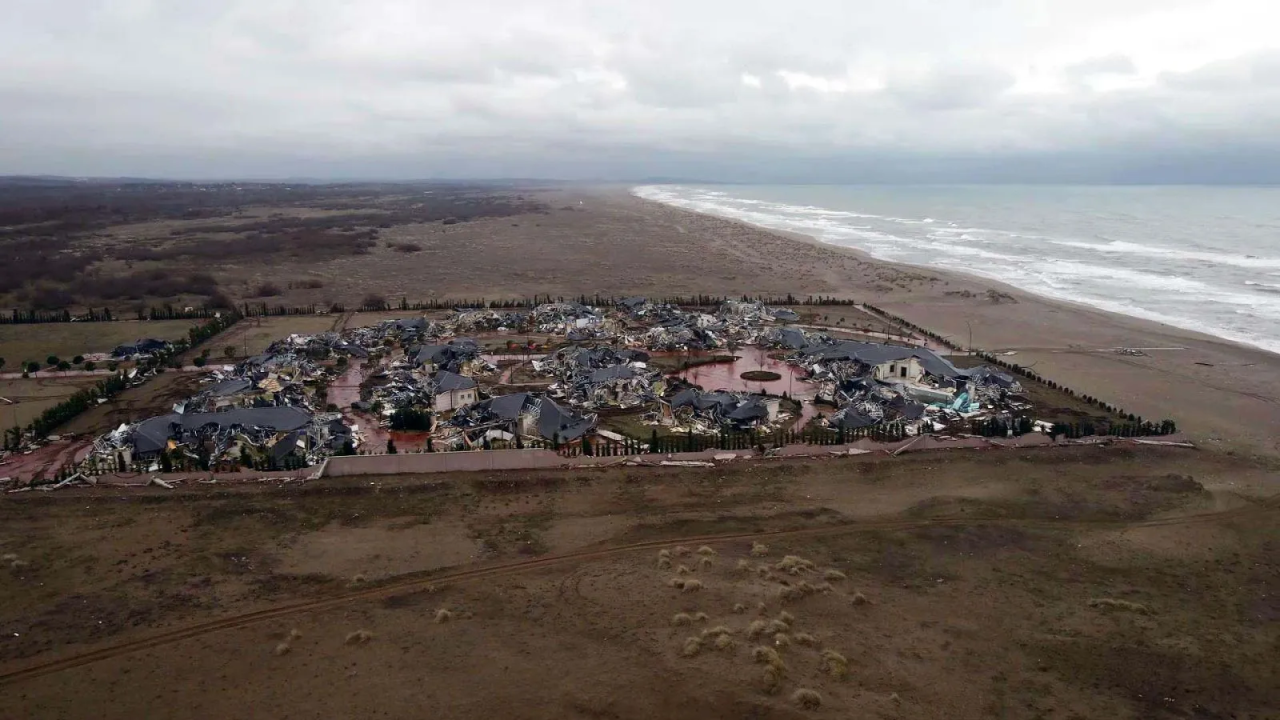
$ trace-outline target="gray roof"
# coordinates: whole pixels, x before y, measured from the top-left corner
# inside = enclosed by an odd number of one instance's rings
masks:
[[[173,413],[148,419],[135,426],[132,437],[134,449],[143,454],[158,452],[166,446],[169,439],[212,425],[220,429],[236,427],[263,428],[279,432],[292,432],[308,426],[312,419],[312,414],[298,407],[281,406],[279,407],[239,408],[223,412],[178,414]]]
[[[477,385],[474,379],[445,370],[437,373],[434,378],[435,387],[437,392],[448,392],[475,388]]]
[[[278,441],[270,448],[270,455],[274,460],[278,462],[282,461],[297,450],[297,443],[300,436],[299,432],[293,432]]]
[[[560,441],[566,442],[578,439],[595,427],[595,418],[584,418],[574,415],[562,408],[549,398],[543,398],[540,404],[540,409],[537,428],[540,435],[548,440],[558,437]]]
[[[923,369],[930,374],[940,377],[953,379],[967,376],[966,372],[957,368],[948,361],[927,349],[902,346],[851,341],[844,341],[835,345],[822,347],[809,353],[821,360],[842,360],[855,361],[874,366],[889,362],[903,361],[913,357],[917,359]]]
[[[504,420],[515,420],[525,411],[526,407],[532,400],[532,396],[526,392],[496,397],[486,401],[489,412],[495,416]]]
[[[250,389],[254,387],[253,382],[244,378],[234,378],[215,383],[204,390],[204,393],[211,397],[223,397],[233,395]]]

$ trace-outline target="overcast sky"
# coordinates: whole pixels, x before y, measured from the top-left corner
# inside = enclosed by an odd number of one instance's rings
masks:
[[[1270,0],[404,0],[0,0],[0,173],[190,177],[535,177],[624,179],[661,176],[750,181],[1051,180],[1280,181],[1280,3]]]

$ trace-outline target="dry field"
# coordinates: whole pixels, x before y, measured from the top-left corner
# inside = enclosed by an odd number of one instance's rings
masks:
[[[0,325],[0,356],[6,359],[3,372],[17,372],[21,370],[20,363],[25,360],[38,362],[43,366],[47,357],[51,355],[70,361],[74,356],[98,352],[108,353],[117,346],[142,338],[173,340],[186,337],[194,322],[185,320],[144,321],[130,320],[111,322]]]
[[[100,379],[95,377],[78,377],[50,378],[35,377],[27,379],[0,379],[0,428],[7,429],[16,425],[25,426],[49,408],[65,400],[79,390],[92,386]]]
[[[0,677],[8,712],[20,718],[432,717],[573,718],[1041,718],[1265,718],[1280,712],[1280,607],[1276,469],[1190,451],[1053,449],[1041,452],[956,454],[741,465],[708,470],[620,468],[575,472],[352,479],[281,489],[271,487],[134,491],[74,491],[0,499],[0,551],[7,558],[0,588]]]
[[[298,315],[260,318],[256,317],[243,319],[208,343],[206,347],[211,350],[211,362],[222,362],[226,357],[226,348],[234,348],[233,358],[241,359],[261,353],[273,342],[287,338],[291,334],[312,335],[335,329],[343,320],[343,315]]]

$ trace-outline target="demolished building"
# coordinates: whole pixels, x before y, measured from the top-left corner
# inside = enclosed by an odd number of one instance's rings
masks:
[[[781,413],[781,402],[779,398],[740,392],[719,391],[705,392],[695,386],[682,390],[672,397],[668,403],[673,421],[691,426],[697,424],[692,421],[702,421],[701,429],[725,428],[740,431],[763,428],[777,422]]]

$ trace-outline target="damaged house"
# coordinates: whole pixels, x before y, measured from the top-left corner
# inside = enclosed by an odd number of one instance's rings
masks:
[[[428,389],[433,398],[432,406],[436,412],[447,412],[474,403],[478,398],[478,389],[476,381],[469,377],[445,370],[441,370],[428,382]]]
[[[223,458],[237,460],[245,453],[265,459],[295,455],[309,463],[340,448],[351,438],[351,430],[335,415],[319,417],[299,407],[242,408],[218,412],[173,413],[148,419],[134,425],[122,427],[98,439],[94,450],[110,458],[122,450],[127,460],[155,460],[163,451],[174,450],[215,462]]]
[[[705,392],[695,386],[681,391],[671,398],[669,405],[672,417],[675,422],[692,425],[702,424],[704,430],[725,427],[734,430],[746,430],[760,428],[773,424],[779,419],[781,403],[780,399],[766,396],[725,391]]]
[[[119,345],[111,351],[111,357],[119,359],[123,359],[149,356],[171,347],[169,342],[152,338],[137,339],[131,344]]]
[[[473,374],[483,366],[488,366],[481,358],[480,348],[474,340],[467,338],[459,338],[442,345],[428,345],[411,347],[406,354],[411,363],[429,373],[434,373],[442,370],[465,375]]]
[[[578,439],[595,429],[597,419],[595,415],[580,415],[562,407],[549,398],[522,392],[488,399],[457,410],[449,423],[467,435],[467,444],[474,444],[494,430],[526,437],[538,437],[550,441],[567,442]]]

